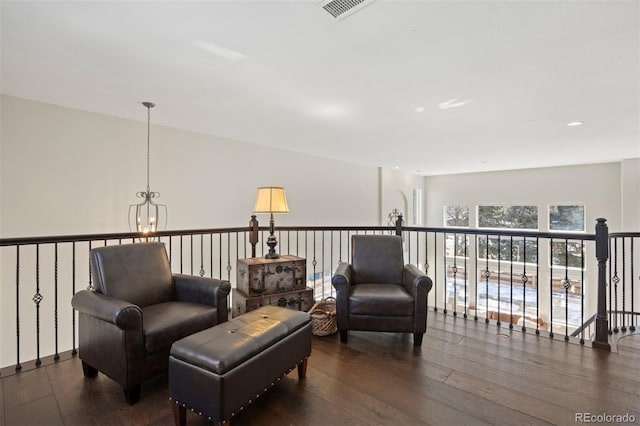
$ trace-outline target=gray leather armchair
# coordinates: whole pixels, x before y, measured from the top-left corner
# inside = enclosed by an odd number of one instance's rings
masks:
[[[343,343],[347,342],[348,330],[403,332],[414,334],[414,346],[421,346],[427,323],[427,296],[432,286],[432,280],[414,265],[404,265],[403,259],[402,240],[400,236],[384,235],[354,235],[351,240],[352,264],[344,263],[339,265],[332,280],[332,284],[336,290],[337,327],[340,332],[340,338]]]
[[[139,400],[141,383],[167,369],[170,349],[174,341],[226,321],[228,317],[228,296],[231,284],[227,281],[178,274],[172,275],[164,244],[159,242],[109,246],[92,249],[90,253],[91,270],[95,291],[85,290],[77,292],[72,299],[72,305],[79,313],[79,352],[85,377],[95,377],[99,370],[124,387],[125,398],[131,405]]]

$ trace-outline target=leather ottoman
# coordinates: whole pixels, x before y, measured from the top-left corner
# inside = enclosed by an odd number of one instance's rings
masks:
[[[173,343],[170,354],[168,375],[169,387],[169,398],[173,403],[175,425],[184,425],[186,421],[186,408],[214,422],[220,424],[228,421],[297,366],[299,379],[305,377],[307,359],[311,352],[311,341],[312,337],[310,317],[307,313],[274,306],[265,306],[208,329],[196,333]]]

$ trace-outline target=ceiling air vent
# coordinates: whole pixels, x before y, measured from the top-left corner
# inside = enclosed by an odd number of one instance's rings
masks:
[[[376,0],[328,0],[330,1],[325,1],[321,4],[324,9],[335,18],[339,20],[343,19],[361,9],[365,6],[371,3]]]

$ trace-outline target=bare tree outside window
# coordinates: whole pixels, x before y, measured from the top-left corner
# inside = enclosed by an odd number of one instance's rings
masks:
[[[469,227],[469,211],[468,206],[452,205],[450,206],[445,206],[444,211],[444,218],[445,226],[456,227]]]

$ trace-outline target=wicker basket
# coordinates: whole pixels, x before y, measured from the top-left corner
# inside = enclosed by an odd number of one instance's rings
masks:
[[[317,336],[327,336],[336,333],[337,329],[336,308],[336,300],[332,296],[318,301],[309,311],[311,318],[312,333]]]

